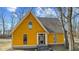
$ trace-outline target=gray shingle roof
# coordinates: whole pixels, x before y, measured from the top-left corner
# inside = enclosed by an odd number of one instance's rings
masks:
[[[59,22],[58,18],[50,18],[42,17],[38,17],[38,18],[45,28],[50,32],[54,32],[63,33],[62,25],[60,21]]]

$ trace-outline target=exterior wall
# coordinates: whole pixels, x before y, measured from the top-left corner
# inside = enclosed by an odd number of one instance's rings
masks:
[[[64,44],[64,34],[62,33],[57,33],[56,36],[57,40],[57,44]]]
[[[53,33],[49,33],[48,36],[48,44],[53,44],[54,40],[54,34]]]
[[[19,27],[13,32],[12,37],[13,35],[12,41],[12,45],[23,45],[23,34],[27,34],[27,45],[37,45],[37,33],[40,32],[45,32],[45,31],[35,19],[31,13],[30,13],[20,25],[21,26],[17,26]],[[32,29],[31,31],[28,27],[28,23],[31,21],[33,25]]]
[[[64,44],[64,34],[62,33],[56,33],[56,39],[56,43],[55,42],[54,40],[55,34],[51,33],[49,33],[48,36],[48,44],[58,44]]]
[[[35,45],[33,46],[37,45],[37,33],[42,32],[44,32],[48,34],[47,37],[47,43],[50,44],[54,44],[54,34],[52,33],[47,33],[36,20],[31,13],[24,19],[26,20],[23,20],[23,21],[12,34],[12,44],[13,46],[18,45],[22,45],[20,46],[24,45],[23,42],[23,35],[26,34],[27,34],[27,44],[25,45],[30,46],[31,46]],[[56,43],[59,44],[63,44],[64,42],[64,35],[61,33],[57,33],[56,35],[57,39]],[[33,26],[31,30],[28,28],[28,23],[31,21],[33,25]]]

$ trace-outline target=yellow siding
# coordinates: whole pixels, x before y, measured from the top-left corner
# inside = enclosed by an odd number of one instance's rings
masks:
[[[27,34],[27,44],[25,45],[37,45],[37,33],[39,32],[43,32],[47,33],[45,31],[36,20],[31,13],[24,19],[26,20],[23,20],[23,21],[16,29],[12,34],[12,45],[24,45],[23,42],[23,34]],[[64,43],[64,35],[60,33],[58,33],[56,34],[57,38],[57,43]],[[53,33],[49,33],[47,37],[48,41],[47,39],[48,43],[49,44],[53,44],[54,42],[54,34]],[[29,30],[28,25],[28,23],[31,21],[33,25],[32,30]]]
[[[63,33],[56,33],[56,40],[56,44],[64,44],[64,37]],[[48,36],[48,44],[54,44],[54,37],[55,35],[53,33],[49,33]]]
[[[59,44],[63,44],[64,42],[64,37],[63,33],[57,33],[56,36],[58,45]]]
[[[27,34],[28,40],[27,45],[37,45],[37,33],[40,32],[46,32],[44,30],[40,25],[35,19],[31,13],[25,18],[25,19],[18,27],[13,33],[12,36],[13,34],[13,39],[12,44],[15,45],[23,45],[23,34]],[[31,21],[33,25],[32,30],[29,30],[28,27],[28,23]]]
[[[54,40],[54,34],[53,33],[49,33],[48,36],[48,44],[53,44]]]

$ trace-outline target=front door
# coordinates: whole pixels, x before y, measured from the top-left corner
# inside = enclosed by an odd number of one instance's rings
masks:
[[[45,43],[45,34],[38,34],[38,44],[40,45],[44,45]]]

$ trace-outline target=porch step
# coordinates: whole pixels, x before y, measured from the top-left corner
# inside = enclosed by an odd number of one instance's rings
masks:
[[[44,51],[49,49],[48,46],[44,45],[41,45],[37,46],[37,49],[40,51]]]

